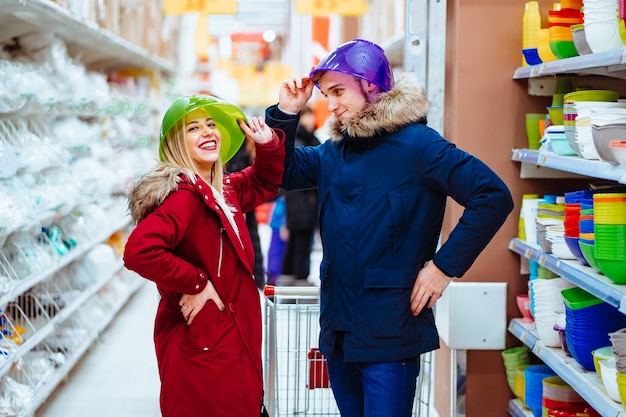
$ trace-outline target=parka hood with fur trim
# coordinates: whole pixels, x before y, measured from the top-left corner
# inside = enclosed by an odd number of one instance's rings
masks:
[[[330,119],[329,126],[331,140],[338,141],[346,137],[351,139],[370,138],[379,134],[396,132],[406,125],[417,123],[424,123],[430,106],[421,83],[411,73],[404,73],[399,76],[391,90],[381,93],[378,100],[365,108],[357,115],[343,123],[333,115]]]
[[[129,211],[134,222],[138,223],[156,208],[161,205],[167,196],[178,189],[178,184],[184,181],[184,178],[194,178],[194,174],[176,166],[162,163],[155,168],[134,181],[129,187],[128,192],[128,205]]]

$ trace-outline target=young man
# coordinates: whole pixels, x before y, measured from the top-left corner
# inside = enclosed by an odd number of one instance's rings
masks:
[[[342,417],[410,417],[421,354],[439,348],[432,308],[452,279],[462,277],[501,226],[514,206],[510,193],[503,181],[479,159],[461,150],[425,124],[429,104],[419,83],[409,74],[402,74],[395,83],[388,60],[379,46],[366,40],[356,39],[336,48],[306,77],[297,77],[283,82],[279,96],[279,104],[266,109],[266,124],[284,130],[286,155],[282,188],[288,190],[316,187],[319,194],[320,228],[323,252],[321,267],[320,351],[327,357],[330,382]],[[329,126],[331,137],[320,146],[313,148],[293,148],[299,113],[312,94],[314,84],[327,99],[329,111],[333,113]],[[437,249],[447,197],[464,206],[464,213],[446,241]]]

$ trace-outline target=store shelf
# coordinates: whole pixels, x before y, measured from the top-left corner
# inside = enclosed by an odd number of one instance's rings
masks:
[[[621,404],[616,403],[609,397],[596,373],[588,371],[579,365],[574,358],[567,356],[561,348],[553,348],[543,345],[534,332],[533,326],[519,319],[514,319],[510,322],[508,330],[530,348],[534,354],[553,370],[565,381],[598,412],[603,416],[626,417],[626,412]]]
[[[50,320],[40,329],[34,334],[28,336],[15,352],[12,352],[0,368],[0,377],[6,374],[14,363],[15,363],[26,354],[55,332],[58,326],[78,310],[89,299],[108,283],[122,267],[121,259],[116,268],[111,269],[111,275],[108,279],[97,282],[85,290],[67,306],[64,308]]]
[[[9,39],[14,36],[19,36],[37,30],[49,30],[58,34],[66,43],[70,54],[89,67],[111,70],[118,68],[126,68],[133,66],[144,69],[152,69],[171,74],[175,71],[172,63],[132,43],[109,31],[102,29],[94,22],[83,20],[72,13],[66,8],[54,2],[46,0],[3,0],[0,15],[0,40]]]
[[[17,285],[8,292],[0,297],[0,308],[2,308],[18,296],[39,283],[47,279],[59,270],[85,255],[87,252],[97,244],[102,242],[109,238],[115,232],[123,229],[130,224],[131,220],[129,215],[121,218],[111,230],[107,230],[96,236],[91,242],[77,246],[66,255],[50,265],[45,269],[29,276],[20,281]]]
[[[552,153],[535,150],[521,149],[513,149],[511,159],[514,161],[530,163],[541,167],[545,167],[576,174],[618,182],[622,184],[626,184],[626,167],[619,165],[597,160],[589,160],[584,158],[573,156],[560,156]]]
[[[58,369],[42,384],[31,402],[30,407],[21,411],[18,417],[29,417],[33,416],[36,410],[42,405],[61,382],[68,376],[70,372],[83,356],[86,352],[99,337],[101,332],[107,328],[115,318],[119,311],[125,306],[128,301],[145,282],[139,279],[129,287],[125,295],[120,299],[116,305],[99,325],[91,330],[89,336],[67,359],[64,365]]]
[[[608,76],[614,78],[626,79],[626,46],[622,48],[603,52],[557,60],[540,64],[530,66],[520,67],[515,70],[513,77],[515,79],[524,79],[568,73],[575,74],[588,74]]]
[[[534,417],[531,410],[523,404],[520,399],[511,399],[508,404],[507,410],[510,416],[515,417]]]
[[[584,266],[579,261],[562,260],[550,254],[545,252],[537,244],[531,244],[517,238],[513,238],[509,244],[509,249],[529,259],[536,261],[541,265],[599,298],[616,308],[621,312],[626,314],[626,285],[619,285],[615,284],[603,275],[596,272],[593,268]]]

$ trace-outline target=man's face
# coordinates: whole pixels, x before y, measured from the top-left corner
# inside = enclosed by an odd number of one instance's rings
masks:
[[[367,105],[367,101],[365,95],[364,84],[368,84],[365,80],[362,81],[354,76],[335,71],[326,71],[321,77],[318,84],[321,92],[328,100],[328,110],[334,114],[341,122],[343,122],[353,117]]]

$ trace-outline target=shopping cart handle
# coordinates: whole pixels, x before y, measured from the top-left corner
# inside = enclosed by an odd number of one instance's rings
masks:
[[[303,296],[315,296],[320,294],[320,288],[316,286],[308,287],[284,286],[264,285],[264,295],[267,297],[272,297],[278,295]]]

